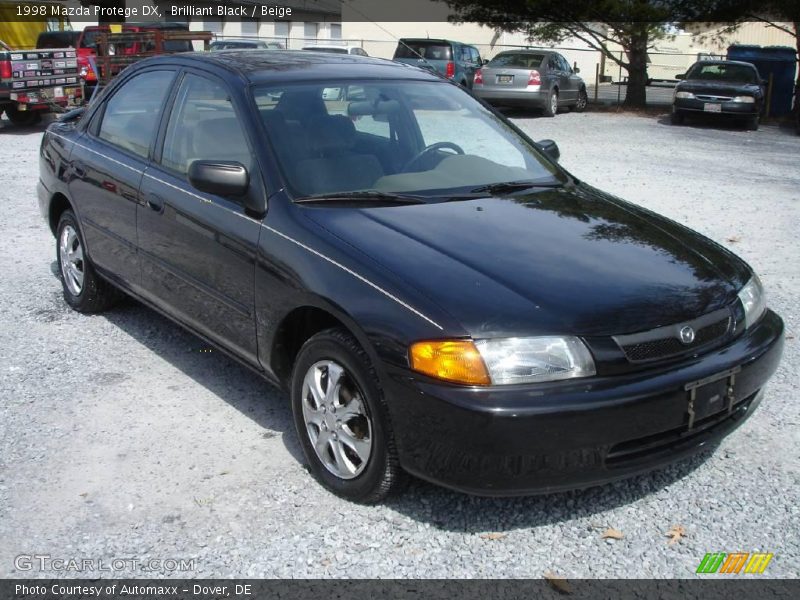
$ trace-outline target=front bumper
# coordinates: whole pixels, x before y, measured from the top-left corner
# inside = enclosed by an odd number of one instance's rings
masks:
[[[702,113],[710,115],[719,114],[747,117],[758,115],[760,110],[758,103],[724,102],[719,103],[709,102],[697,99],[676,98],[673,103],[673,112],[692,113]],[[705,109],[705,104],[720,104],[720,112],[712,112]]]
[[[757,407],[763,387],[777,367],[783,348],[783,321],[770,310],[759,323],[726,347],[662,370],[655,368],[625,375],[504,388],[476,388],[448,385],[420,378],[400,369],[390,370],[385,387],[401,463],[411,474],[447,487],[480,495],[521,495],[584,488],[643,473],[712,446],[741,424]],[[707,397],[690,427],[688,384],[736,370],[733,399]],[[728,377],[710,385],[729,385]]]
[[[489,88],[479,85],[473,87],[473,93],[478,97],[488,102],[502,102],[503,104],[525,106],[544,107],[548,97],[548,93],[540,88],[519,90],[506,89],[493,87]]]

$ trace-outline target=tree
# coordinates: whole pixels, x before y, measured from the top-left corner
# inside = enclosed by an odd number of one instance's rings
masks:
[[[642,107],[646,106],[647,54],[657,40],[666,37],[673,23],[684,21],[730,21],[742,15],[749,0],[444,0],[456,11],[453,20],[460,22],[478,22],[502,31],[522,31],[528,34],[529,39],[550,42],[559,42],[571,37],[579,39],[628,71],[628,82],[624,104],[631,107]],[[624,52],[622,57],[609,50],[609,44],[618,43]]]

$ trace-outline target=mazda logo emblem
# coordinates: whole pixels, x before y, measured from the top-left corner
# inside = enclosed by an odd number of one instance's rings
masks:
[[[690,344],[694,341],[695,337],[695,333],[692,327],[687,325],[682,328],[679,333],[680,341],[685,344]]]

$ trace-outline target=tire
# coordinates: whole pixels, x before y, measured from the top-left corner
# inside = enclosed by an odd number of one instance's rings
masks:
[[[746,129],[750,131],[757,131],[759,128],[759,115],[755,115],[748,118],[745,124]]]
[[[670,118],[672,125],[683,125],[685,122],[685,115],[679,112],[673,112]]]
[[[558,90],[551,90],[549,94],[545,103],[543,115],[547,117],[553,117],[557,114],[558,106]]]
[[[588,103],[588,96],[585,88],[581,88],[579,92],[577,101],[573,109],[576,112],[583,112],[586,110]]]
[[[41,113],[36,111],[20,111],[15,107],[8,107],[5,111],[8,118],[14,126],[23,126],[21,127],[33,126],[41,121]]]
[[[85,246],[78,222],[72,210],[66,210],[60,217],[56,233],[56,252],[58,260],[58,270],[62,284],[64,299],[71,308],[82,313],[97,313],[106,310],[112,306],[122,297],[122,293],[109,283],[98,276],[85,253]]]
[[[406,477],[399,465],[387,407],[377,375],[366,353],[350,333],[340,327],[322,331],[305,342],[296,359],[292,374],[291,401],[295,425],[300,443],[312,474],[322,485],[335,494],[348,500],[368,504],[378,503],[399,488]],[[332,374],[339,374],[333,391],[328,387]]]

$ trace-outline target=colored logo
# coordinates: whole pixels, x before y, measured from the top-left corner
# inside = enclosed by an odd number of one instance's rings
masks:
[[[748,574],[762,574],[765,570],[775,554],[771,553],[749,553],[743,552],[727,554],[720,552],[718,553],[707,553],[702,560],[697,568],[696,573],[705,574],[738,574],[742,572]]]

